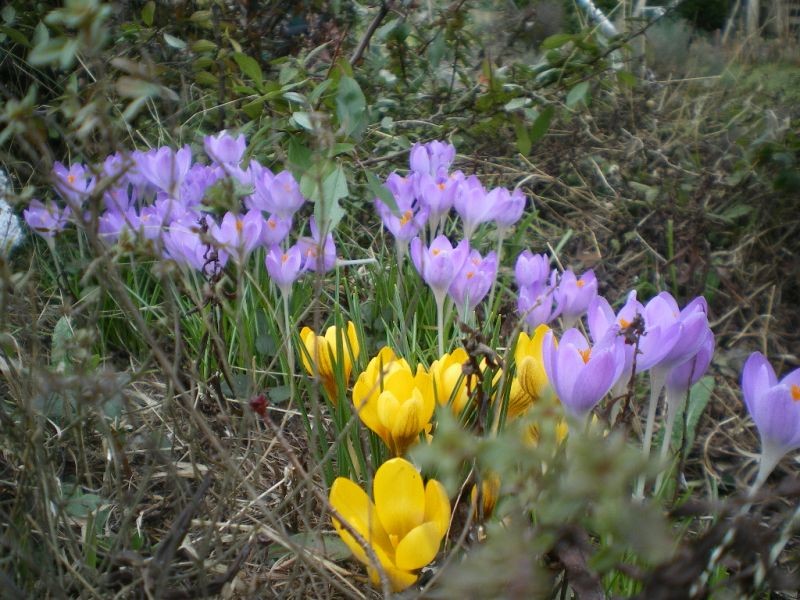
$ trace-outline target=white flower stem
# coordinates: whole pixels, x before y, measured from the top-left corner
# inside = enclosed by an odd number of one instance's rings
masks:
[[[440,358],[444,353],[444,303],[446,296],[444,293],[434,293],[437,307],[437,321],[438,343],[438,349]]]
[[[287,355],[288,371],[287,375],[290,395],[290,406],[295,396],[294,384],[295,362],[290,324],[289,306],[289,302],[291,291],[286,291],[282,290],[283,309],[284,315],[284,333],[287,349]]]
[[[671,444],[672,434],[678,413],[684,404],[685,395],[687,391],[666,386],[665,403],[667,414],[665,424],[664,436],[662,440],[660,455],[660,459],[663,465],[668,455]],[[659,490],[666,472],[660,471],[656,479],[655,490]]]
[[[666,376],[665,372],[656,367],[650,370],[650,381],[651,383],[650,396],[645,431],[643,441],[643,456],[649,460],[657,406],[661,391],[664,386]],[[638,478],[635,499],[644,499],[645,476],[643,475]]]

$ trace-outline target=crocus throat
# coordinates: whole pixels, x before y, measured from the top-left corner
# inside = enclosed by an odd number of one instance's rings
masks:
[[[584,350],[579,350],[580,355],[584,362],[584,363],[588,363],[591,353],[591,348],[588,348]]]
[[[235,226],[237,233],[241,233],[243,230],[243,224],[242,220],[237,218],[235,222]]]
[[[286,263],[287,262],[289,257],[288,254],[283,253],[281,257],[281,261],[282,263]]]
[[[581,280],[577,280],[576,284],[578,288],[580,288],[584,287],[585,283],[585,281]]]
[[[412,220],[413,216],[413,214],[411,210],[406,210],[403,214],[400,220],[401,227],[405,225]]]
[[[271,218],[267,221],[267,225],[272,229],[274,230],[276,228],[277,224],[275,220]]]
[[[794,384],[792,384],[790,389],[792,398],[795,401],[800,401],[800,385]]]
[[[439,190],[444,191],[446,186],[445,183],[438,183],[437,186]]]
[[[70,174],[71,175],[68,175],[66,179],[69,184],[73,184],[75,182],[76,178],[74,175]]]

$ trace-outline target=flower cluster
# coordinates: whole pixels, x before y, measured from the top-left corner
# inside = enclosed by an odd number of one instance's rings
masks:
[[[189,145],[178,149],[167,147],[111,155],[100,166],[54,164],[52,178],[59,200],[33,200],[24,212],[24,219],[34,232],[45,237],[52,237],[73,222],[87,225],[92,222],[89,199],[98,195],[100,210],[97,220],[97,234],[110,245],[124,238],[151,241],[162,256],[211,276],[223,269],[229,260],[243,266],[256,248],[263,247],[266,252],[266,268],[281,290],[288,294],[293,282],[305,271],[327,271],[335,265],[336,251],[331,232],[320,232],[312,219],[310,223],[311,237],[300,237],[292,247],[286,243],[297,212],[306,202],[294,177],[288,170],[275,173],[251,157],[245,164],[246,142],[243,135],[234,136],[223,130],[218,135],[205,137],[203,144],[208,163],[195,162]],[[207,202],[211,189],[226,186],[228,190],[244,189],[239,208],[217,216]]]

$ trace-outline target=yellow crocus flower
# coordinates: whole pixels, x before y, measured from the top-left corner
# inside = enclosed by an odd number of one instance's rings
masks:
[[[396,358],[393,351],[385,347],[370,362],[367,368],[358,378],[353,389],[353,401],[361,420],[385,442],[394,456],[402,456],[410,446],[418,440],[420,433],[428,428],[434,409],[434,394],[432,378],[420,364],[415,375],[405,360]]]
[[[543,340],[550,328],[545,325],[539,325],[534,332],[533,337],[529,337],[525,332],[520,332],[515,349],[516,375],[512,381],[507,412],[507,419],[512,419],[524,413],[534,402],[548,394],[553,394],[544,366],[542,355]]]
[[[454,414],[459,415],[466,405],[469,399],[467,391],[467,379],[463,376],[463,365],[470,359],[464,348],[457,348],[453,352],[445,354],[431,364],[429,371],[433,379],[437,400],[440,405],[445,406],[450,405]]]
[[[342,350],[341,365],[345,386],[349,380],[352,369],[352,360],[359,357],[360,347],[353,322],[348,322],[346,334],[336,326],[332,326],[327,329],[324,336],[318,336],[308,327],[304,327],[299,334],[306,351],[301,353],[302,362],[307,372],[312,375],[318,375],[331,401],[336,405],[338,398],[335,370],[339,362],[337,354],[337,336],[341,337],[341,344]]]
[[[331,505],[338,513],[368,544],[394,592],[402,591],[414,583],[418,576],[417,571],[433,560],[448,529],[451,512],[449,499],[443,485],[435,480],[430,480],[424,485],[421,476],[411,463],[401,458],[393,458],[384,463],[376,472],[373,482],[374,503],[364,490],[351,480],[340,477],[335,480],[331,488],[329,499]],[[337,519],[332,518],[333,526],[357,559],[366,565],[370,579],[375,586],[381,585],[380,573],[366,551],[356,539]]]

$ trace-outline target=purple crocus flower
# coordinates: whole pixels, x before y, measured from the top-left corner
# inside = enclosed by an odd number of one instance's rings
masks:
[[[524,250],[518,257],[515,266],[515,276],[518,287],[521,288],[546,283],[551,274],[550,261],[549,257],[544,254],[535,255],[529,250]]]
[[[311,271],[322,273],[332,270],[336,263],[336,249],[332,234],[328,232],[324,240],[322,240],[315,220],[312,216],[310,220],[311,238],[305,237],[298,240],[297,245],[300,249],[304,259],[303,264],[303,271]]]
[[[413,173],[413,182],[415,193],[424,207],[428,208],[428,221],[434,226],[438,225],[441,220],[450,210],[453,206],[458,189],[464,178],[463,172],[458,171],[443,177],[435,177],[427,173]]]
[[[190,169],[192,162],[191,148],[187,145],[176,151],[169,147],[161,147],[136,156],[137,166],[143,177],[154,186],[168,195],[174,198],[180,197],[181,185]]]
[[[64,200],[74,209],[81,207],[94,187],[95,183],[95,179],[87,169],[81,164],[76,164],[72,165],[68,168],[60,162],[55,162],[53,168],[53,174],[55,182],[55,189]]]
[[[556,341],[552,331],[547,332],[543,342],[542,356],[545,370],[549,380],[566,411],[581,421],[585,420],[589,413],[609,391],[620,375],[624,366],[623,338],[613,335],[607,336],[601,343],[592,347],[578,329],[569,329],[562,336],[560,342]]]
[[[590,304],[587,313],[587,322],[591,338],[596,343],[605,338],[609,331],[613,331],[618,335],[634,323],[637,315],[643,315],[644,307],[637,299],[636,291],[632,290],[628,295],[626,302],[616,315],[607,300],[600,296],[595,297]],[[612,392],[614,396],[623,395],[632,373],[635,345],[625,341],[625,365],[622,373]]]
[[[27,209],[23,211],[23,216],[28,226],[41,236],[47,238],[51,238],[66,227],[71,211],[69,207],[62,209],[54,202],[50,200],[45,204],[37,199],[33,199],[30,203]]]
[[[261,242],[263,229],[267,226],[260,210],[251,210],[243,215],[239,215],[229,212],[225,214],[219,227],[215,228],[213,237],[219,246],[224,248],[242,264],[246,258]]]
[[[594,272],[590,269],[577,278],[571,270],[565,271],[562,275],[555,293],[555,297],[558,307],[558,311],[562,318],[564,327],[569,329],[586,311],[590,303],[597,295],[597,282]]]
[[[493,218],[502,232],[514,225],[521,217],[524,210],[526,200],[525,196],[519,188],[511,192],[505,188],[495,188],[487,194],[487,201],[493,204],[494,210]]]
[[[249,207],[259,209],[284,218],[292,217],[305,201],[298,184],[293,175],[288,171],[283,171],[273,176],[268,169],[262,168],[254,176],[255,191],[251,198]]]
[[[784,455],[800,447],[800,369],[796,369],[788,374],[779,382],[773,368],[761,353],[756,352],[750,355],[743,368],[741,383],[745,405],[758,430],[761,440],[761,456],[758,475],[751,489],[754,490],[761,486]]]
[[[190,225],[184,222],[177,221],[172,223],[167,231],[163,232],[162,236],[166,257],[174,260],[180,264],[185,264],[201,272],[208,277],[214,275],[226,265],[229,254],[224,250],[218,249],[213,241],[218,232],[216,223],[210,223],[208,227],[208,235],[203,238],[199,225]]]
[[[279,288],[283,294],[287,296],[291,294],[292,285],[302,273],[304,258],[302,249],[296,244],[284,252],[280,247],[276,245],[272,246],[265,259],[265,264],[269,275]]]
[[[493,219],[495,212],[494,203],[497,199],[497,195],[488,194],[478,178],[474,175],[467,178],[459,185],[454,202],[454,207],[463,221],[464,235],[467,240],[471,239],[478,226]]]
[[[204,148],[207,155],[217,164],[238,167],[244,154],[246,147],[245,135],[241,134],[235,138],[226,131],[224,129],[215,136],[204,136]]]
[[[110,244],[112,244],[117,241],[124,231],[135,232],[140,228],[140,220],[134,209],[128,209],[124,211],[110,210],[105,211],[98,219],[98,234],[101,239]]]
[[[520,287],[518,298],[518,311],[531,331],[540,325],[549,323],[559,315],[558,310],[554,304],[556,271],[552,271],[550,281],[545,280],[529,285]]]
[[[195,163],[190,168],[180,186],[179,198],[188,206],[193,206],[201,204],[207,190],[222,178],[223,174],[219,170],[203,164]]]
[[[448,292],[455,304],[461,320],[465,322],[467,313],[471,313],[489,291],[497,275],[498,264],[496,252],[492,251],[483,258],[477,250],[472,250],[463,266],[450,285]]]
[[[264,227],[262,228],[262,232],[260,244],[266,247],[270,247],[283,241],[286,237],[291,229],[293,221],[291,217],[287,218],[279,217],[271,214],[265,221]]]
[[[410,152],[410,166],[412,171],[427,174],[435,177],[439,176],[441,172],[447,173],[455,157],[455,147],[451,144],[439,141],[432,141],[425,144],[416,143],[412,148]]]
[[[385,186],[393,195],[398,211],[397,216],[379,197],[374,200],[376,211],[381,219],[383,224],[393,235],[398,241],[406,243],[418,235],[428,217],[428,209],[415,199],[413,185],[411,179],[392,172],[387,179]]]
[[[445,235],[440,235],[434,239],[429,248],[425,247],[419,237],[412,239],[410,247],[410,253],[414,266],[425,282],[430,286],[439,306],[444,300],[445,296],[453,281],[461,270],[468,257],[470,251],[468,241],[464,239],[454,248]]]
[[[661,292],[647,303],[644,309],[645,333],[641,338],[639,348],[641,354],[637,358],[637,372],[655,368],[657,366],[664,374],[672,368],[685,361],[697,352],[704,339],[704,333],[708,326],[706,301],[701,297],[696,298],[681,311],[675,299],[667,292]]]

